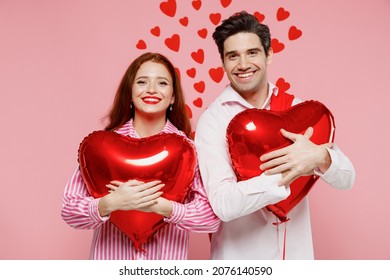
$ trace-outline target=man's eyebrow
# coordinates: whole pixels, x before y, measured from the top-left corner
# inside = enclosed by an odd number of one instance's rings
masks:
[[[248,49],[247,52],[256,51],[261,51],[261,49],[259,48],[250,48],[252,49]]]
[[[261,51],[259,52],[263,51],[261,49],[256,47],[256,48],[247,49],[245,52],[246,52]],[[224,56],[226,56],[224,57],[231,55],[231,54],[235,54],[239,53],[235,50],[227,52],[226,52]]]
[[[226,56],[224,57],[228,56],[232,54],[236,54],[238,52],[234,50],[232,51],[226,52],[224,56]]]

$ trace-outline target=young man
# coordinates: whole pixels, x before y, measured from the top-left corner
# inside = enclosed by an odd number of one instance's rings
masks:
[[[197,126],[195,143],[197,148],[201,173],[211,206],[216,214],[222,221],[218,231],[211,236],[211,259],[282,259],[285,251],[285,259],[314,259],[308,201],[305,197],[289,214],[290,221],[278,226],[278,219],[264,207],[285,199],[290,195],[289,184],[302,175],[316,174],[332,186],[339,189],[348,189],[352,187],[355,177],[353,165],[337,146],[329,144],[317,145],[310,141],[313,132],[312,128],[308,128],[304,135],[296,134],[281,129],[283,136],[294,142],[288,147],[263,155],[261,160],[266,162],[260,168],[267,171],[256,177],[238,182],[231,163],[226,141],[226,130],[229,123],[235,115],[249,108],[269,109],[279,95],[278,88],[267,80],[267,68],[273,56],[269,27],[258,22],[256,17],[245,12],[235,14],[222,22],[213,33],[213,37],[218,47],[224,69],[231,83],[208,108],[202,115]],[[302,101],[293,97],[291,107]]]

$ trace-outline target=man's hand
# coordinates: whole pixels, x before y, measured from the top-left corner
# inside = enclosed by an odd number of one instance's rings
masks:
[[[292,133],[282,129],[281,130],[282,135],[293,142],[291,145],[268,153],[261,156],[260,159],[264,163],[259,167],[263,170],[266,170],[264,174],[271,175],[281,173],[283,174],[282,180],[279,183],[279,185],[289,185],[296,179],[301,176],[311,175],[314,173],[314,169],[318,168],[321,172],[325,172],[329,167],[331,163],[331,159],[326,147],[330,148],[334,145],[331,143],[321,145],[317,145],[310,141],[310,139],[313,134],[313,128],[309,127],[305,132],[304,135]]]

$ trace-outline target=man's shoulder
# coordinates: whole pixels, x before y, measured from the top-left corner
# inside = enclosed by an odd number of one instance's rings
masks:
[[[222,104],[219,99],[219,97],[218,97],[208,105],[206,109],[202,112],[200,116],[199,121],[203,121],[206,119],[207,122],[210,118],[213,118],[218,115],[222,108]]]

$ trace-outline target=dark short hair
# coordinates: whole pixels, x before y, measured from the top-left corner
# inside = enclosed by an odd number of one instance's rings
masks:
[[[262,45],[264,49],[266,56],[268,56],[271,45],[271,37],[269,27],[259,22],[255,16],[250,14],[245,11],[240,12],[236,13],[224,20],[222,22],[219,26],[217,26],[212,36],[218,48],[222,61],[224,60],[224,43],[227,38],[241,32],[252,33],[256,34],[260,39]]]

